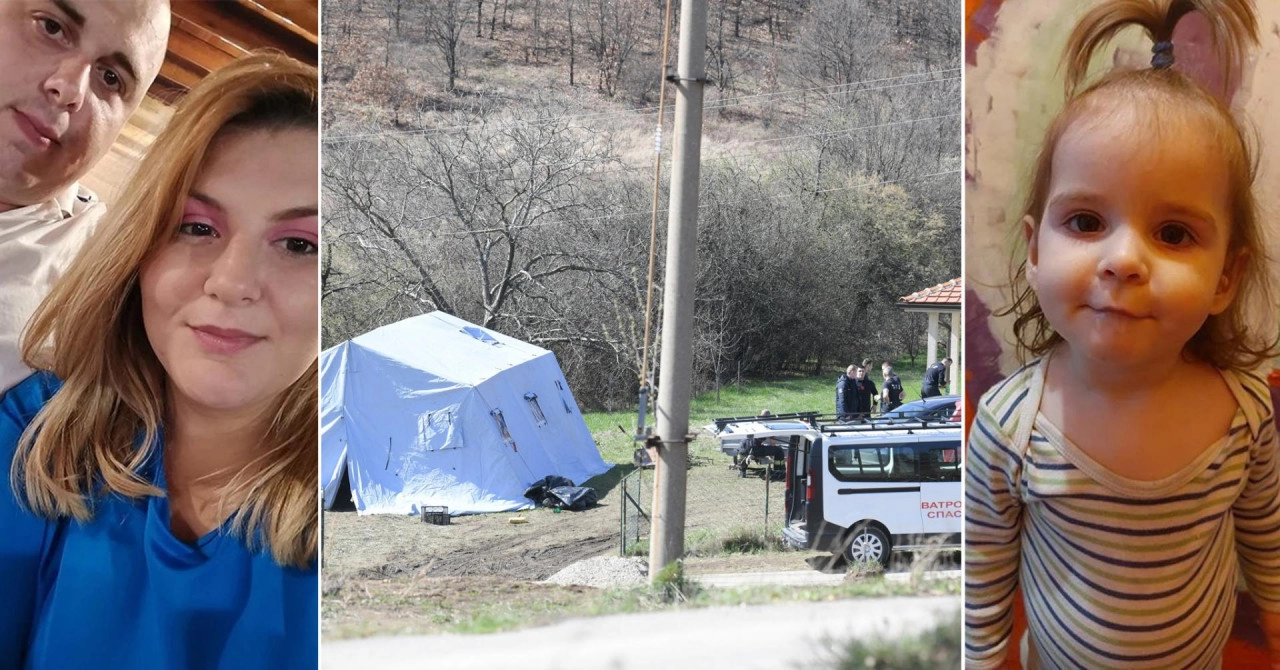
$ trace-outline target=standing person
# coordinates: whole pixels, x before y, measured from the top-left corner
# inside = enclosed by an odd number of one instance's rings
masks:
[[[856,365],[849,365],[837,381],[836,390],[836,413],[838,421],[847,421],[853,419],[857,411],[857,403],[855,389],[855,379],[858,368]]]
[[[850,365],[839,379],[837,383],[836,404],[837,420],[846,421],[864,418],[871,413],[876,392],[874,384],[869,380],[865,378],[865,369],[856,365]]]
[[[1023,655],[1024,667],[1143,668],[1220,668],[1234,619],[1241,574],[1256,605],[1272,668],[1280,667],[1280,487],[1276,428],[1265,382],[1252,372],[1276,350],[1274,331],[1259,327],[1255,308],[1273,309],[1261,216],[1253,196],[1256,162],[1245,120],[1175,63],[1174,28],[1185,14],[1197,10],[1211,34],[1203,37],[1229,66],[1214,74],[1229,81],[1260,33],[1254,10],[1248,0],[1105,0],[1080,20],[1066,47],[1068,100],[1045,134],[1019,226],[1028,246],[1012,279],[1019,355],[1028,362],[982,397],[969,438],[966,466],[965,668],[1000,668],[1010,653]],[[1104,43],[1131,26],[1154,41],[1151,68],[1113,70],[1085,88],[1084,73]],[[1020,640],[1010,636],[1020,585],[1028,630]]]
[[[860,366],[856,368],[853,389],[855,399],[854,408],[856,414],[862,417],[868,416],[874,409],[877,396],[877,390],[872,380],[866,378],[866,368]]]
[[[902,405],[903,388],[900,379],[894,372],[891,362],[885,361],[882,365],[883,384],[881,394],[881,412],[891,412]]]
[[[940,361],[928,366],[925,372],[920,397],[925,398],[942,395],[942,389],[947,388],[949,383],[948,373],[952,360],[949,356]]]
[[[28,319],[92,231],[105,209],[95,194],[77,183],[107,152],[161,70],[168,39],[170,12],[167,0],[1,0],[0,5],[0,394],[33,372],[21,362],[19,336]]]
[[[21,344],[26,363],[43,370],[15,386],[0,401],[0,458],[10,476],[0,494],[0,659],[16,668],[315,668],[317,663],[317,403],[318,83],[315,69],[281,56],[259,55],[241,59],[197,83],[147,152],[119,201],[34,314]]]

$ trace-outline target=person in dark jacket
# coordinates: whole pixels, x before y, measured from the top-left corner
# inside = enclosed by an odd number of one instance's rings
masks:
[[[837,415],[840,420],[850,420],[855,418],[864,417],[872,411],[877,393],[873,382],[865,377],[865,369],[859,366],[851,365],[837,383]]]
[[[857,365],[850,365],[837,381],[836,392],[836,413],[838,421],[846,421],[852,419],[856,409],[855,394],[853,390],[856,375]]]
[[[882,365],[883,385],[881,395],[881,412],[890,412],[902,405],[903,388],[899,377],[893,371],[893,365],[886,360]]]
[[[876,387],[871,379],[866,377],[866,367],[858,367],[855,373],[854,385],[856,404],[856,412],[864,417],[874,410],[878,395]]]
[[[952,358],[948,357],[927,367],[925,372],[921,394],[922,399],[942,395],[942,390],[949,385],[949,368],[952,362]]]

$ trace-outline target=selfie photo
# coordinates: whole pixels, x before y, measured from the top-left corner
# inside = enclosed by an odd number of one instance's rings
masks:
[[[318,82],[315,35],[278,39],[277,14],[176,0],[13,0],[0,5],[0,220],[0,459],[6,466],[0,501],[0,667],[27,668],[313,668],[317,665],[316,387],[319,221]]]

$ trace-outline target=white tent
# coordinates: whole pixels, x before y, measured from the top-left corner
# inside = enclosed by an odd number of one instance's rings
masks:
[[[548,475],[564,476],[579,484],[607,470],[552,352],[477,326],[439,311],[384,326],[321,353],[321,457],[325,507],[331,509],[345,471],[359,513],[417,513],[422,506],[447,506],[451,515],[515,510],[532,506],[522,493],[532,483]]]

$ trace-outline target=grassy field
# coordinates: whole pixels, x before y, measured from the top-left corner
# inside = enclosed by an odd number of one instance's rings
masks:
[[[755,415],[766,408],[775,414],[812,411],[828,414],[834,412],[836,381],[843,370],[834,370],[819,376],[800,376],[767,380],[749,380],[740,385],[729,385],[722,388],[718,400],[716,391],[708,391],[697,396],[691,401],[690,430],[696,432],[718,417]],[[583,414],[606,462],[630,463],[635,446],[632,440],[637,414],[632,410],[624,412],[596,412]],[[925,366],[924,359],[920,357],[913,366],[906,359],[895,362],[895,371],[903,382],[905,401],[918,399]],[[879,389],[881,382],[879,367],[874,365],[871,377]],[[715,450],[715,445],[706,440],[701,446]],[[651,411],[647,421],[652,427],[654,419]],[[697,455],[699,447],[697,442],[691,447]]]

